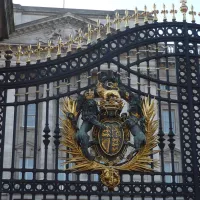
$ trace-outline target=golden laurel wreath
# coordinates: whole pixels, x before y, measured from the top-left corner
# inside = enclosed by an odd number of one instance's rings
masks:
[[[132,159],[123,164],[119,166],[107,166],[97,162],[89,160],[85,157],[75,139],[75,135],[76,131],[72,123],[68,118],[62,119],[62,125],[63,129],[62,134],[62,139],[61,143],[65,148],[64,152],[70,155],[68,159],[65,164],[74,163],[74,166],[65,170],[67,170],[80,172],[93,170],[94,171],[102,171],[101,178],[102,183],[110,189],[112,189],[117,186],[120,182],[119,170],[124,171],[152,172],[154,168],[158,167],[158,160],[154,160],[152,155],[158,153],[159,151],[154,150],[158,142],[157,138],[156,131],[158,127],[158,121],[154,119],[156,114],[155,109],[154,100],[150,101],[149,98],[145,98],[142,104],[142,111],[145,118],[145,129],[146,143]],[[76,101],[69,98],[65,98],[62,110],[63,114],[68,112],[73,113],[75,117],[79,114],[76,111]]]

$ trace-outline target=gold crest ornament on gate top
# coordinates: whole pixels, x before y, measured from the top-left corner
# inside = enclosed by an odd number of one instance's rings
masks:
[[[67,170],[83,172],[88,170],[101,171],[100,177],[103,184],[107,186],[111,191],[115,187],[120,184],[120,178],[119,171],[131,171],[150,172],[154,170],[152,166],[157,167],[158,163],[157,160],[153,160],[151,155],[157,153],[154,149],[157,145],[157,139],[156,132],[158,124],[156,119],[154,121],[155,111],[154,101],[146,97],[143,101],[136,95],[122,87],[119,80],[116,77],[111,79],[107,78],[104,80],[98,81],[96,87],[87,91],[75,100],[68,98],[64,99],[64,104],[62,110],[66,118],[62,119],[63,132],[62,133],[62,144],[66,150],[62,150],[71,155],[66,163],[74,163],[75,165]],[[122,109],[125,107],[124,100],[126,101],[129,107],[127,113],[122,113]],[[77,122],[81,114],[82,124],[78,127]]]

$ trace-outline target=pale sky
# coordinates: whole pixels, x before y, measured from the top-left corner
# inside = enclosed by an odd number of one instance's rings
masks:
[[[146,5],[147,5],[148,10],[151,11],[153,10],[153,4],[156,3],[158,10],[162,10],[162,6],[164,2],[166,5],[167,10],[171,11],[171,7],[172,3],[174,3],[176,8],[180,14],[180,0],[65,0],[65,9],[66,8],[88,9],[105,10],[127,9],[132,10],[137,6],[139,10],[143,10],[145,4]],[[13,0],[14,4],[19,4],[27,6],[51,7],[58,7],[62,8],[63,6],[63,2],[64,0]],[[189,11],[192,4],[197,14],[200,12],[200,1],[198,0],[188,0],[187,3],[189,9]],[[196,20],[199,24],[200,22],[200,16],[196,15]],[[187,20],[188,22],[192,20],[188,13]],[[168,14],[168,17],[170,22],[171,19],[171,14]],[[179,14],[178,19],[178,20],[182,20],[182,18]]]

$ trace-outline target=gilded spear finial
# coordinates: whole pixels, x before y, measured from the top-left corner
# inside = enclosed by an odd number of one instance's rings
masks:
[[[148,23],[148,16],[149,12],[147,10],[147,6],[145,4],[144,9],[143,15],[144,17],[144,23]]]
[[[17,51],[15,55],[16,57],[16,64],[20,64],[20,59],[23,54],[22,52],[22,48],[20,44],[17,48]]]
[[[37,48],[34,52],[36,53],[37,59],[36,57],[37,61],[40,61],[41,59],[41,54],[40,56],[42,48],[41,49],[41,44],[39,41],[37,44]]]
[[[80,49],[82,46],[82,41],[83,37],[82,35],[82,31],[81,27],[78,31],[78,37],[76,38],[78,42],[77,49]]]
[[[115,13],[115,17],[114,21],[113,21],[116,27],[116,29],[115,27],[116,31],[120,29],[120,24],[121,20],[119,16],[119,13],[117,12]]]
[[[192,17],[192,22],[195,22],[195,18],[196,12],[194,10],[193,4],[191,7],[191,11],[189,13]]]
[[[134,13],[135,23],[136,25],[139,24],[139,19],[138,21],[139,16],[137,7],[135,7],[135,15]]]
[[[73,38],[71,33],[69,36],[69,39],[67,43],[67,53],[71,52],[72,50]]]
[[[57,52],[57,56],[61,56],[62,40],[60,35],[58,39]]]
[[[45,49],[47,50],[47,59],[50,59],[51,57],[51,52],[52,48],[51,44],[51,40],[48,40],[48,45]]]
[[[163,16],[163,21],[167,21],[166,13],[167,14],[168,14],[168,10],[166,10],[166,7],[164,3],[163,5],[163,11],[162,9],[161,14],[163,14],[164,18]]]
[[[91,24],[88,24],[88,28],[87,39],[87,45],[91,43],[92,33],[92,28]]]
[[[188,8],[186,4],[187,2],[187,0],[180,0],[181,5],[180,9],[183,15],[183,20],[186,21],[186,14],[188,10]]]
[[[156,10],[156,4],[154,3],[153,7],[153,11],[152,12],[154,16],[153,20],[156,22],[158,21],[158,19],[157,15],[159,12],[160,11]]]
[[[125,27],[129,27],[129,20],[130,18],[128,10],[125,10],[125,17],[124,15],[123,19],[125,22]]]
[[[176,17],[175,14],[177,14],[177,10],[175,10],[175,7],[173,3],[172,5],[172,10],[170,12],[172,15],[172,20],[175,21],[176,21]]]
[[[27,61],[25,62],[30,63],[31,61],[31,54],[33,53],[32,48],[32,46],[30,44],[27,48]]]
[[[110,26],[111,26],[110,17],[108,14],[106,17],[107,24],[106,22],[106,27],[107,31],[106,29],[106,35],[110,34],[111,33]]]
[[[99,18],[97,21],[97,29],[96,27],[97,35],[97,40],[100,39],[101,39],[101,26]]]

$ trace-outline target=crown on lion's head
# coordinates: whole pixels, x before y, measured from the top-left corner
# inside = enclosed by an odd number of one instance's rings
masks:
[[[122,99],[118,99],[118,98],[113,97],[106,100],[104,99],[101,100],[99,104],[100,110],[111,111],[111,110],[121,112],[124,106],[123,100]]]

